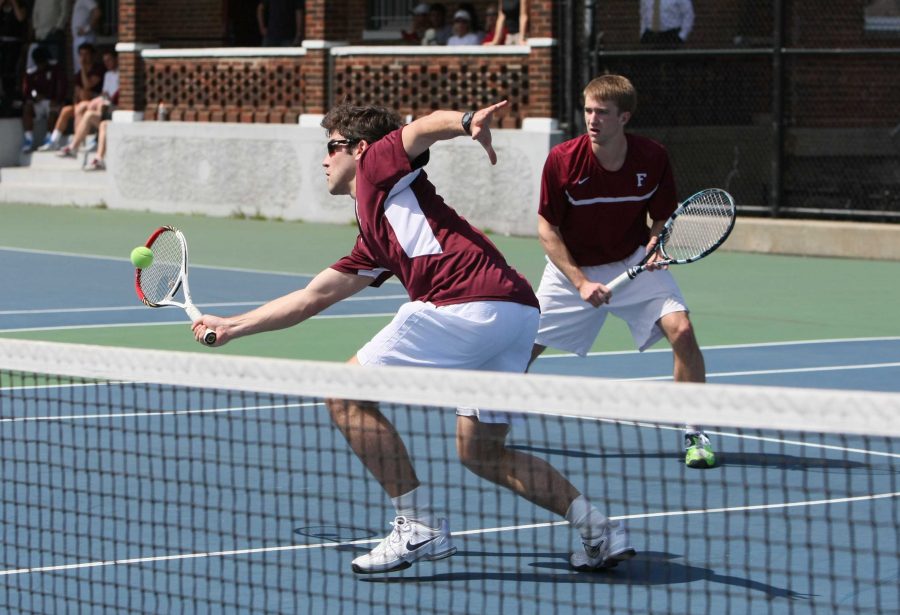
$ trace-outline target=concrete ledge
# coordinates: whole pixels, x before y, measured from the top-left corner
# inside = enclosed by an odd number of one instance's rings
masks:
[[[843,257],[878,260],[900,260],[900,224],[796,220],[779,220],[739,217],[733,232],[722,249],[732,251],[828,257]]]
[[[0,167],[5,167],[18,166],[23,136],[22,122],[21,118],[5,118],[0,120]]]
[[[108,207],[116,209],[193,213],[222,217],[236,215],[349,224],[355,219],[352,198],[329,195],[321,162],[325,155],[325,137],[320,126],[299,125],[237,124],[174,122],[147,122],[125,123],[116,121],[109,125],[107,166],[110,183]],[[434,144],[426,171],[447,202],[476,225],[502,234],[534,236],[541,172],[548,150],[562,138],[558,131],[536,132],[502,129],[491,132],[499,163],[493,167],[478,142],[462,138]]]

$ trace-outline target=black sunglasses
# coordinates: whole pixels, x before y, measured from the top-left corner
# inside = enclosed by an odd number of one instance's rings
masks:
[[[348,146],[358,142],[358,140],[350,139],[335,139],[327,142],[327,150],[329,155],[333,155],[337,151],[339,147]]]

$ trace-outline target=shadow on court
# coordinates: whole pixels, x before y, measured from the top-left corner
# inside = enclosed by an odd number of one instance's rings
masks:
[[[770,599],[783,598],[791,600],[808,600],[809,596],[784,588],[732,575],[722,575],[711,569],[678,563],[670,560],[682,559],[679,555],[662,552],[642,552],[634,559],[623,563],[613,569],[588,573],[575,573],[567,565],[568,554],[536,553],[522,553],[512,554],[460,551],[453,558],[459,558],[487,556],[494,558],[511,556],[516,558],[529,557],[539,559],[552,559],[552,561],[537,561],[528,565],[540,570],[532,573],[512,572],[466,572],[408,576],[380,576],[360,577],[361,582],[391,584],[478,581],[529,583],[628,585],[635,586],[660,586],[692,583],[698,581],[746,589],[750,591],[763,593]]]
[[[716,452],[717,468],[728,466],[754,467],[800,471],[839,471],[844,472],[853,471],[869,474],[887,474],[900,472],[900,468],[885,464],[870,464],[844,459],[804,457],[782,454],[738,452],[730,452],[726,449]],[[639,460],[670,459],[678,463],[684,458],[679,454],[670,452],[614,453],[597,453],[578,450],[539,447],[524,445],[511,445],[510,448],[543,456],[559,456],[573,458]]]

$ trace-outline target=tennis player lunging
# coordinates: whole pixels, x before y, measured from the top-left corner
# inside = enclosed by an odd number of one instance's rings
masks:
[[[548,261],[537,293],[541,304],[541,321],[531,360],[537,358],[548,346],[586,356],[610,312],[626,321],[639,351],[644,351],[665,336],[673,348],[675,381],[705,382],[705,365],[683,297],[672,275],[663,269],[637,277],[612,295],[604,283],[611,281],[655,247],[656,237],[677,206],[675,184],[667,153],[661,145],[649,139],[624,132],[636,106],[636,92],[629,79],[618,75],[605,75],[591,81],[584,90],[584,115],[587,133],[553,147],[546,160],[542,176],[538,223],[539,237]],[[685,463],[690,467],[712,467],[716,458],[706,434],[691,425],[684,432]],[[652,224],[648,230],[648,214]]]
[[[509,265],[496,247],[443,201],[423,169],[429,158],[429,147],[436,142],[468,134],[484,147],[492,164],[497,163],[489,129],[493,115],[506,101],[472,112],[438,111],[404,126],[393,112],[382,108],[339,105],[321,121],[329,139],[323,164],[330,194],[353,196],[360,233],[350,254],[316,276],[307,287],[274,300],[246,314],[228,318],[205,316],[193,326],[196,337],[207,327],[216,329],[219,345],[240,336],[292,326],[369,286],[377,286],[396,274],[411,298],[400,308],[394,320],[358,351],[349,363],[365,365],[431,366],[516,372],[525,371],[539,320],[538,302],[528,282]],[[392,532],[368,554],[353,559],[352,568],[357,573],[389,572],[406,568],[419,559],[438,560],[455,554],[447,520],[435,513],[427,487],[420,483],[403,443],[391,422],[370,402],[334,399],[327,401],[331,416],[350,446],[391,498],[396,510]],[[607,520],[569,481],[545,461],[505,446],[510,421],[507,414],[459,408],[457,420],[457,450],[462,463],[475,474],[507,488],[534,503],[565,517],[580,533],[585,547],[569,558],[576,569],[606,568],[635,555],[624,527]]]

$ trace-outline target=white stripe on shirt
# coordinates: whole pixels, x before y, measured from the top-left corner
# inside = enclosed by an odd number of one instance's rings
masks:
[[[570,195],[568,191],[565,191],[566,196],[572,206],[580,206],[591,205],[599,203],[637,202],[647,200],[651,198],[658,188],[658,185],[651,191],[645,195],[610,197],[599,197],[588,199],[575,199]]]
[[[416,170],[403,178],[396,184],[389,194],[384,206],[385,216],[405,254],[410,258],[421,256],[438,254],[442,253],[442,248],[437,240],[423,211],[413,191],[409,186],[418,175],[421,170]]]

